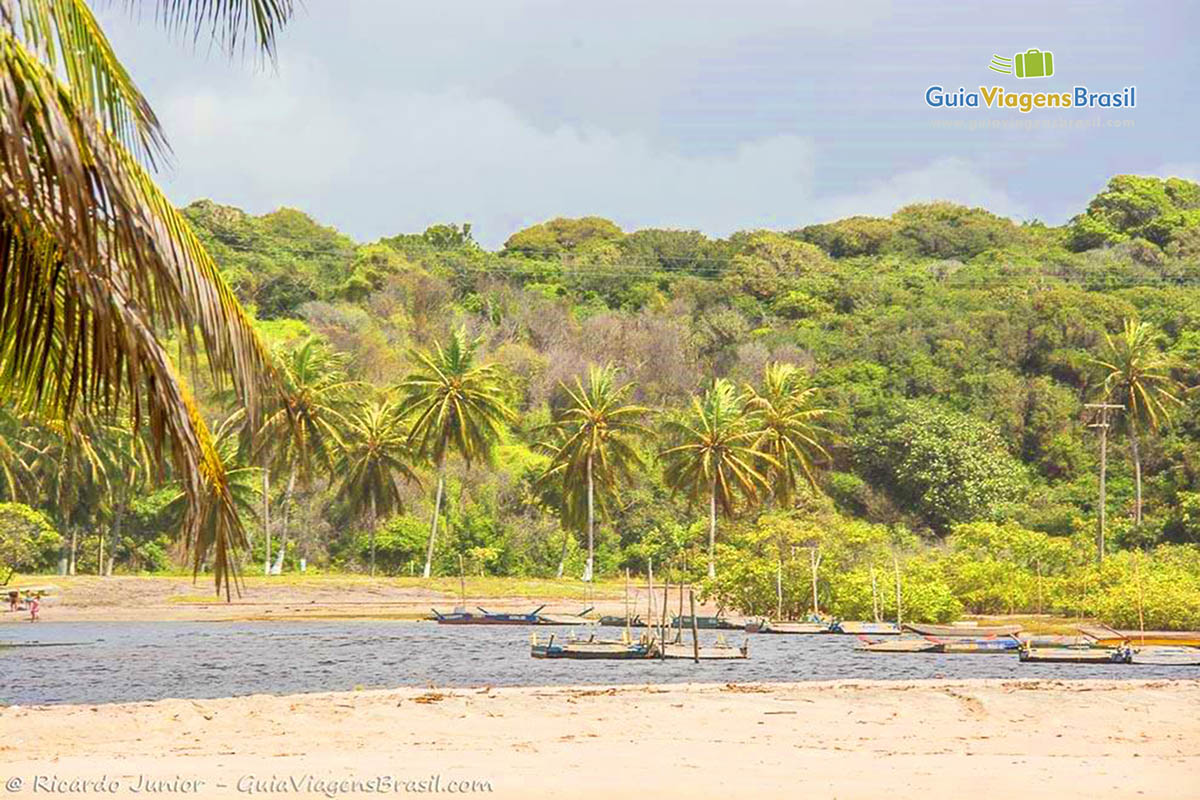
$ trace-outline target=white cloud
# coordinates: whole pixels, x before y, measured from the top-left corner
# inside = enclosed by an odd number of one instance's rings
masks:
[[[914,200],[949,199],[1019,216],[1025,210],[963,159],[947,158],[831,198],[817,197],[812,190],[818,154],[810,139],[786,134],[745,142],[731,152],[688,156],[664,149],[643,135],[564,125],[545,131],[501,101],[453,91],[437,93],[365,91],[355,94],[337,90],[317,62],[292,59],[278,73],[252,76],[234,91],[198,86],[182,88],[161,106],[178,158],[165,183],[178,203],[208,195],[259,214],[282,205],[298,207],[362,240],[422,228],[435,222],[471,221],[482,243],[494,247],[515,230],[553,216],[595,214],[610,217],[627,229],[651,226],[698,228],[716,236],[746,228],[784,228],[857,213],[885,214]]]

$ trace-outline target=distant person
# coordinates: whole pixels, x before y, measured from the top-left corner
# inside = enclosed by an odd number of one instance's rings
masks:
[[[15,612],[19,610],[19,604],[20,598],[18,590],[13,590],[8,593],[8,597],[10,605],[10,612]]]
[[[30,596],[28,599],[28,606],[30,613],[30,621],[36,623],[40,609],[40,601],[39,596],[35,594]]]

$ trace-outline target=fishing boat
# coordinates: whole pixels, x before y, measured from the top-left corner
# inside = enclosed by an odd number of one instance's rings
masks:
[[[644,628],[659,627],[659,622],[650,622],[644,619],[639,615],[634,615],[629,617],[614,615],[605,615],[600,618],[599,624],[608,627],[631,627]]]
[[[1200,647],[1200,631],[1152,631],[1117,630],[1103,626],[1080,626],[1080,633],[1094,640],[1102,646],[1114,647],[1126,642],[1131,642],[1138,645],[1161,646]]]
[[[1148,646],[1134,648],[1130,663],[1137,665],[1176,666],[1200,666],[1200,648],[1183,646]]]
[[[843,621],[835,621],[831,627],[830,632],[849,635],[866,635],[870,636],[883,635],[898,635],[902,632],[900,626],[893,623],[885,622]]]
[[[1022,627],[1016,624],[983,626],[972,622],[943,625],[916,623],[907,623],[903,624],[904,629],[926,636],[941,637],[957,637],[961,636],[978,638],[985,637],[1014,636],[1021,632]]]
[[[544,605],[526,613],[492,612],[480,607],[475,611],[470,611],[460,606],[455,608],[452,612],[443,614],[436,609],[432,609],[434,618],[439,624],[456,625],[593,625],[596,621],[584,616],[590,608],[579,614],[543,614]]]
[[[700,646],[698,650],[692,644],[681,642],[668,643],[664,646],[660,656],[666,659],[714,660],[735,659],[748,659],[748,641],[738,648],[723,641],[719,641],[715,644]]]
[[[876,653],[925,653],[940,652],[941,644],[924,637],[902,636],[902,637],[874,642],[864,640],[857,648],[860,651]]]
[[[1010,652],[1018,650],[1021,646],[1021,642],[1014,636],[1001,636],[981,638],[955,637],[937,641],[941,649],[935,651],[949,654],[960,653],[977,653],[981,654]]]
[[[598,640],[593,637],[585,640],[566,639],[557,641],[552,634],[544,645],[535,634],[531,637],[531,654],[532,658],[551,659],[558,658],[580,660],[625,660],[653,658],[659,655],[657,644],[651,639],[645,638],[635,641]]]
[[[811,620],[807,621],[787,622],[773,621],[766,618],[760,618],[746,622],[745,631],[755,633],[786,634],[823,634],[831,632],[831,623],[826,621]]]
[[[1130,663],[1133,655],[1132,649],[1127,646],[1111,647],[1077,646],[1055,647],[1032,647],[1025,645],[1019,649],[1019,660],[1023,663],[1065,663],[1088,664]]]
[[[711,616],[700,615],[695,618],[695,627],[699,629],[746,630],[746,620],[734,620],[721,615]],[[687,615],[679,616],[675,614],[672,618],[671,627],[679,626],[685,628],[693,628],[692,617]]]

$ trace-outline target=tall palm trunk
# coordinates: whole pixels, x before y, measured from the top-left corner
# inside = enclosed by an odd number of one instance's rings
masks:
[[[711,487],[710,496],[710,518],[708,552],[708,574],[709,578],[715,578],[715,539],[717,524],[717,507],[716,484],[716,477],[714,476]]]
[[[70,546],[68,566],[68,575],[74,576],[76,572],[77,533],[77,529],[72,525],[70,528]]]
[[[427,549],[427,554],[423,572],[423,577],[427,579],[431,577],[431,570],[438,520],[440,513],[444,484],[444,468],[439,464],[438,471],[438,481],[435,498],[435,505],[432,517],[430,534]]]
[[[369,571],[372,578],[375,574],[376,568],[376,535],[377,513],[376,497],[372,492],[370,500],[370,516],[368,522],[370,557]]]
[[[285,490],[281,520],[280,542],[274,565],[271,572],[274,576],[282,574],[282,568],[289,536],[290,509],[296,481],[296,470],[294,466],[290,470],[288,483]]]
[[[1139,446],[1139,439],[1136,420],[1130,426],[1131,447],[1135,470],[1135,524],[1140,525],[1142,521],[1142,509],[1143,505],[1142,494],[1142,471]]]
[[[589,453],[586,464],[587,478],[587,510],[588,514],[587,523],[588,555],[583,578],[584,582],[592,582],[594,566],[594,492],[593,469],[593,456]]]
[[[564,526],[563,535],[563,541],[560,555],[560,559],[556,574],[556,579],[561,580],[565,570],[565,562],[567,555],[570,532],[569,528]]]
[[[272,546],[270,524],[270,470],[264,459],[262,474],[263,525],[265,540],[264,575],[269,576],[271,572],[271,558]]]

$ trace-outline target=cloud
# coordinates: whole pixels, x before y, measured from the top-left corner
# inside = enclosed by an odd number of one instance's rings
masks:
[[[835,219],[856,214],[886,216],[902,206],[913,202],[948,201],[970,206],[981,206],[995,214],[1021,219],[1029,216],[1027,207],[1014,199],[1003,189],[997,186],[969,161],[955,156],[936,160],[924,167],[899,173],[887,179],[874,182],[842,196],[832,198],[823,205],[826,219]]]
[[[514,230],[556,216],[602,215],[629,229],[650,226],[696,228],[716,236],[747,228],[785,228],[856,213],[884,214],[915,200],[948,199],[1020,216],[1025,210],[962,159],[947,158],[834,197],[816,197],[813,188],[819,153],[810,138],[785,134],[750,140],[727,152],[690,155],[672,151],[636,132],[613,133],[596,127],[564,125],[546,129],[529,121],[505,102],[460,91],[433,93],[341,90],[315,61],[292,59],[276,74],[252,76],[235,90],[192,85],[171,95],[161,108],[178,157],[165,182],[178,203],[209,195],[259,214],[283,205],[298,207],[362,240],[423,228],[437,222],[472,222],[482,243],[496,247]]]

